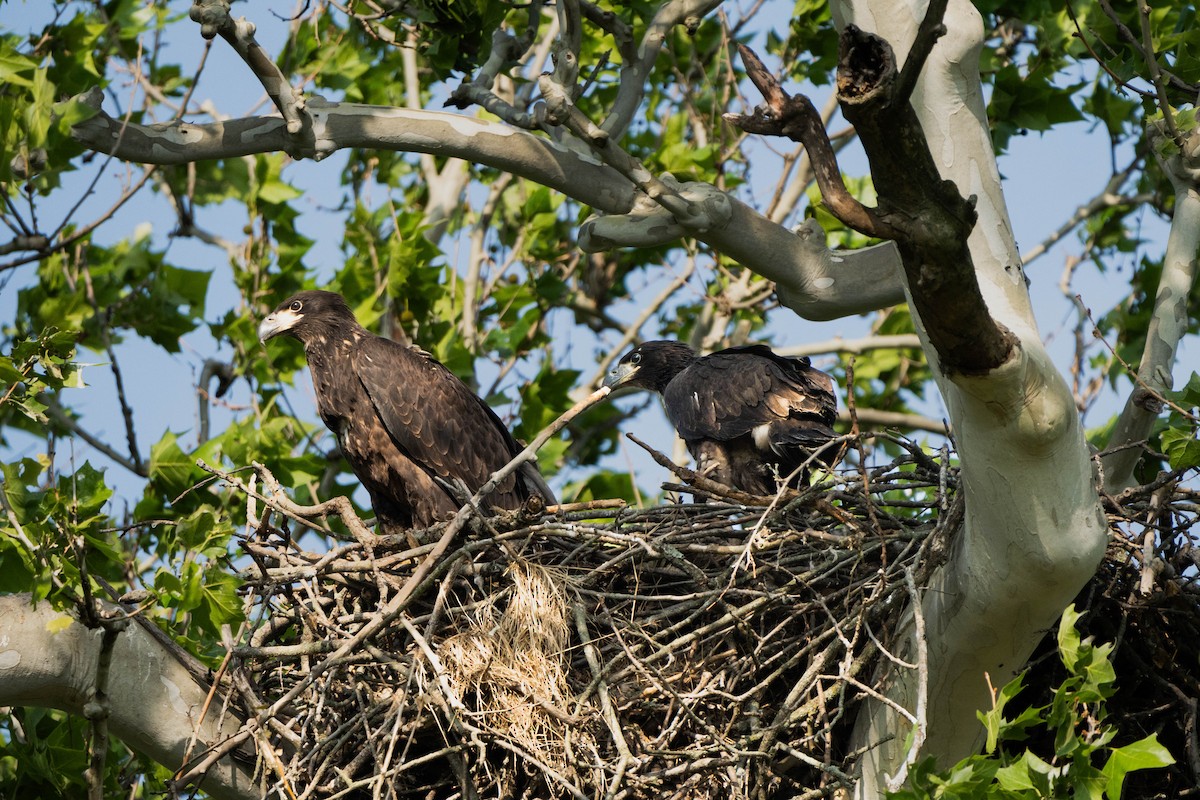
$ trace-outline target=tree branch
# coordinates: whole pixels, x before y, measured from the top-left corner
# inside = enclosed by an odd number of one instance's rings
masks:
[[[877,335],[851,339],[845,339],[839,336],[829,340],[798,345],[793,345],[773,348],[778,354],[793,357],[808,356],[834,353],[861,354],[872,350],[885,349],[919,349],[923,346],[917,334],[899,334],[897,335]]]
[[[775,196],[768,205],[766,213],[773,221],[782,222],[794,213],[798,203],[804,197],[809,184],[815,180],[815,169],[806,149],[801,145],[798,149],[799,159],[794,176],[789,177],[786,169],[780,180],[787,180],[787,186],[776,190]],[[827,127],[839,107],[836,94],[831,94],[819,112],[823,126]],[[854,140],[853,129],[848,127],[842,131],[829,137],[835,154]]]
[[[771,112],[734,119],[746,129],[787,136],[806,145],[824,200],[839,219],[862,232],[896,241],[913,300],[945,373],[980,374],[1005,362],[1010,357],[1017,339],[995,321],[984,303],[967,242],[976,218],[973,200],[964,200],[953,182],[942,180],[925,138],[923,128],[900,84],[894,54],[888,42],[851,24],[843,30],[838,70],[838,93],[844,115],[855,127],[867,153],[880,202],[877,211],[868,210],[847,194],[820,116],[807,98],[791,99],[748,48],[738,46],[752,78],[763,93]],[[940,23],[919,41],[930,48]],[[910,60],[923,65],[924,54],[916,51]]]
[[[1027,267],[1032,261],[1041,256],[1081,224],[1106,209],[1125,206],[1134,207],[1141,205],[1153,199],[1154,195],[1147,193],[1132,195],[1119,194],[1121,187],[1130,177],[1140,160],[1134,160],[1123,170],[1113,175],[1103,189],[1088,202],[1078,207],[1072,216],[1042,241],[1021,255],[1022,263]]]
[[[879,427],[900,428],[910,430],[921,430],[940,435],[947,436],[951,433],[949,424],[944,420],[939,420],[919,414],[887,411],[858,406],[853,415],[847,410],[841,408],[838,412],[838,420],[845,424],[852,423],[856,417],[858,422],[871,427]]]
[[[547,105],[547,124],[561,124],[592,146],[598,156],[632,182],[641,193],[629,213],[593,218],[580,227],[580,246],[587,251],[622,246],[645,246],[691,234],[759,274],[776,282],[781,302],[808,319],[828,319],[893,305],[902,301],[902,288],[897,280],[895,254],[888,245],[835,256],[825,246],[822,228],[812,219],[793,234],[710,184],[695,182],[681,184],[668,174],[658,179],[578,110],[560,87],[544,74],[539,82]]]
[[[1176,145],[1183,146],[1183,139],[1174,120],[1174,111],[1167,95],[1167,88],[1164,82],[1163,73],[1156,54],[1150,20],[1150,8],[1147,2],[1140,2],[1135,3],[1141,34],[1141,52],[1149,71],[1151,81],[1155,88],[1159,109],[1162,113],[1165,133]]]
[[[350,147],[409,152],[464,158],[526,177],[567,194],[600,210],[626,212],[633,204],[633,188],[610,168],[597,164],[539,136],[507,126],[450,113],[348,103],[330,103],[314,94],[306,106],[313,127],[292,138],[286,131],[284,121],[277,117],[252,117],[200,124],[177,122],[151,125],[123,124],[101,110],[102,93],[97,87],[79,98],[98,110],[98,114],[72,129],[73,137],[85,146],[132,162],[171,165],[287,150],[294,158],[322,159],[339,149]]]
[[[305,111],[305,101],[303,95],[293,89],[286,77],[271,58],[255,39],[255,25],[242,17],[235,20],[229,15],[230,3],[226,0],[194,0],[188,16],[201,25],[201,35],[208,41],[219,35],[239,54],[262,84],[268,95],[282,115],[289,134],[298,135],[309,121]]]
[[[173,770],[181,765],[193,734],[207,747],[238,730],[242,721],[213,714],[201,716],[209,690],[195,683],[188,671],[139,626],[129,626],[112,645],[110,671],[124,678],[107,683],[108,726],[112,733],[133,748]],[[103,634],[52,608],[46,601],[33,606],[29,594],[0,595],[0,704],[51,707],[84,717],[96,684]],[[252,767],[226,758],[215,764],[196,784],[207,794],[222,800],[248,800],[259,797]]]
[[[465,78],[451,94],[445,105],[463,109],[475,104],[494,114],[499,118],[515,126],[529,130],[538,129],[537,119],[532,113],[516,107],[496,95],[493,90],[493,85],[502,71],[518,61],[525,52],[531,47],[536,36],[544,2],[540,0],[535,0],[529,4],[527,12],[527,25],[520,39],[502,27],[493,32],[491,49],[488,60],[479,69],[470,81]]]
[[[897,251],[891,243],[861,250],[834,253],[825,246],[823,230],[811,219],[793,233],[712,186],[695,183],[676,190],[647,175],[660,197],[684,212],[683,222],[656,202],[638,205],[635,185],[608,166],[528,132],[455,114],[346,103],[329,103],[313,95],[306,108],[314,126],[293,138],[278,117],[254,117],[200,124],[178,122],[147,126],[121,123],[101,111],[102,93],[96,88],[84,97],[99,113],[72,130],[75,138],[87,147],[130,161],[170,165],[284,150],[293,156],[319,159],[342,147],[360,147],[462,158],[536,181],[607,214],[647,218],[641,226],[666,241],[690,234],[776,283],[781,302],[808,319],[831,319],[886,308],[904,301]],[[624,246],[609,222],[605,235],[591,240],[593,247]],[[581,232],[581,244],[588,242],[588,225]]]
[[[835,153],[824,126],[824,121],[812,102],[804,95],[790,96],[749,47],[739,43],[738,50],[745,64],[748,76],[764,96],[766,109],[757,108],[752,115],[725,114],[725,119],[745,131],[764,135],[785,136],[803,145],[807,153],[824,202],[834,216],[848,226],[866,235],[877,238],[896,239],[898,234],[849,193],[844,184]]]
[[[111,324],[111,308],[101,309],[96,299],[89,266],[84,262],[82,269],[86,297],[96,316],[101,319],[100,332],[101,341],[109,358],[109,364],[114,380],[117,397],[125,426],[126,440],[131,460],[137,474],[146,474],[146,469],[140,454],[133,417],[133,412],[128,400],[123,376],[115,350],[112,344],[109,328]]]
[[[101,641],[97,664],[95,682],[91,697],[84,706],[84,715],[89,721],[89,765],[85,773],[85,779],[88,785],[89,800],[103,800],[105,763],[109,749],[108,718],[112,712],[111,700],[108,688],[112,664],[112,654],[119,635],[128,629],[128,620],[122,611],[99,608],[88,599],[88,607],[97,617],[96,625],[88,625],[101,630]],[[89,584],[85,575],[83,584],[85,589]]]
[[[1098,4],[1105,15],[1113,25],[1119,37],[1138,51],[1149,67],[1158,73],[1152,80],[1156,92],[1149,92],[1132,85],[1128,79],[1120,77],[1104,62],[1098,57],[1097,61],[1114,80],[1117,84],[1126,88],[1145,98],[1153,97],[1160,101],[1159,91],[1164,87],[1163,78],[1167,79],[1164,86],[1178,93],[1174,103],[1193,102],[1200,91],[1200,86],[1183,80],[1173,73],[1166,70],[1158,63],[1151,43],[1149,51],[1146,50],[1140,37],[1127,26],[1113,8],[1109,0],[1099,0]],[[1136,12],[1141,16],[1142,3],[1137,3]],[[1169,108],[1162,107],[1164,114],[1169,113]],[[1089,52],[1096,54],[1089,46]]]
[[[13,252],[34,251],[41,253],[46,252],[51,244],[49,238],[41,234],[16,234],[12,240],[0,245],[0,255],[6,255]]]
[[[623,136],[641,104],[647,83],[646,78],[659,54],[667,36],[673,28],[681,24],[691,33],[698,28],[701,19],[721,4],[721,0],[668,0],[661,4],[654,17],[647,26],[646,31],[636,51],[636,59],[623,60],[617,94],[600,128],[614,138]]]
[[[1188,328],[1188,299],[1197,279],[1197,253],[1200,249],[1200,131],[1194,129],[1185,137],[1182,152],[1170,157],[1156,156],[1175,189],[1175,204],[1163,267],[1134,387],[1111,433],[1102,461],[1106,492],[1115,493],[1133,484],[1133,474],[1142,449],[1124,446],[1146,441],[1163,406],[1163,394],[1172,388],[1172,372],[1180,340]],[[1161,125],[1148,131],[1157,156],[1163,139],[1170,136],[1170,130]]]
[[[88,237],[100,225],[114,216],[118,210],[140,190],[156,172],[156,168],[152,167],[143,171],[136,183],[125,188],[109,208],[90,222],[72,230],[71,234],[64,239],[56,240],[69,223],[77,208],[87,196],[91,194],[103,170],[99,170],[88,189],[81,196],[79,202],[64,217],[52,234],[46,237],[39,235],[29,237],[25,240],[27,244],[38,244],[43,237],[46,242],[45,247],[37,249],[33,254],[17,258],[0,264],[0,273],[28,263],[41,260],[54,252],[64,251],[75,243]],[[120,145],[120,133],[115,136],[116,145]]]
[[[85,429],[61,407],[56,397],[48,394],[41,398],[47,405],[46,414],[54,423],[61,426],[80,438],[95,449],[136,475],[144,478],[148,476],[144,466],[134,462]]]
[[[888,41],[848,24],[843,31],[838,70],[838,92],[844,115],[854,125],[870,161],[882,219],[898,231],[897,241],[914,304],[945,373],[981,374],[1004,364],[1013,354],[1017,339],[994,319],[982,297],[968,242],[976,217],[974,200],[964,200],[954,182],[943,180],[929,148],[921,122],[907,98],[897,100],[895,55]]]

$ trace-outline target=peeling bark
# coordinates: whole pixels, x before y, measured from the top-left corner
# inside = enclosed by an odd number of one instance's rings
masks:
[[[461,158],[510,171],[567,194],[603,211],[628,211],[634,201],[634,189],[611,169],[548,139],[498,123],[488,122],[457,114],[361,104],[329,102],[313,95],[306,102],[307,125],[299,132],[290,134],[283,119],[275,116],[253,117],[208,123],[176,122],[142,126],[111,117],[101,109],[102,93],[97,88],[80,97],[99,113],[72,129],[75,139],[89,148],[132,162],[172,165],[261,153],[286,152],[294,158],[321,160],[337,150],[350,147],[422,153]]]
[[[1109,451],[1102,459],[1106,492],[1115,493],[1134,484],[1134,471],[1143,450],[1133,445],[1146,442],[1151,434],[1155,421],[1164,408],[1163,394],[1173,388],[1172,369],[1175,363],[1179,342],[1188,329],[1188,298],[1197,279],[1197,254],[1200,250],[1200,131],[1192,130],[1182,152],[1167,159],[1158,154],[1160,165],[1175,189],[1175,204],[1162,272],[1133,389],[1107,443]]]
[[[311,125],[293,136],[282,118],[256,117],[201,124],[180,122],[142,126],[113,118],[101,109],[102,96],[98,89],[82,97],[99,113],[72,129],[75,138],[89,148],[132,162],[168,165],[281,151],[294,157],[319,159],[347,146],[455,157],[503,170],[555,189],[614,218],[599,226],[603,247],[645,246],[645,231],[652,229],[659,244],[690,234],[778,284],[779,300],[805,318],[824,320],[890,307],[904,301],[897,250],[890,243],[858,251],[829,251],[820,228],[811,220],[794,233],[712,186],[706,189],[727,198],[729,213],[701,230],[686,225],[646,198],[632,182],[591,154],[581,153],[523,130],[449,113],[345,103],[330,103],[311,96],[305,107]]]
[[[834,4],[835,18],[853,41],[861,41],[851,25],[883,35],[895,51],[892,64],[872,46],[865,54],[845,53],[845,64],[865,67],[865,81],[842,85],[857,96],[844,105],[867,149],[880,198],[880,217],[908,234],[909,241],[898,242],[918,325],[948,409],[961,461],[966,514],[963,535],[951,544],[948,561],[933,574],[922,600],[928,659],[927,738],[920,756],[934,755],[944,767],[977,749],[983,735],[974,711],[989,707],[988,679],[998,687],[1016,673],[1063,608],[1091,576],[1104,551],[1107,532],[1094,483],[1086,440],[1068,387],[1041,344],[1019,263],[988,132],[977,65],[983,33],[978,12],[964,0],[948,4],[941,38],[928,35],[935,27],[920,0],[876,0]],[[859,720],[859,746],[891,739],[866,753],[857,797],[875,797],[904,764],[903,744],[909,725],[880,702]],[[887,73],[913,74],[906,61],[915,56],[923,66],[907,112],[887,103],[907,92],[902,76],[887,90]],[[918,694],[911,675],[896,673],[892,697],[911,709]],[[902,657],[917,653],[917,642],[910,638]],[[912,56],[914,40],[931,49]],[[882,95],[867,86],[878,78]]]
[[[204,757],[207,747],[238,731],[242,720],[228,717],[218,696],[204,713],[208,692],[196,682],[185,668],[142,628],[132,624],[115,640],[107,689],[109,709],[108,730],[132,748],[170,768],[183,769],[187,752],[193,762]],[[46,706],[82,716],[95,688],[102,633],[67,615],[53,610],[46,601],[32,607],[29,595],[0,595],[0,706]],[[225,758],[213,765],[198,785],[205,793],[220,800],[244,800],[260,796],[251,766]]]

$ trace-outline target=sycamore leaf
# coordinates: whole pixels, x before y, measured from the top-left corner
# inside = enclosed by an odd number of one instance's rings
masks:
[[[208,570],[203,589],[202,605],[196,612],[211,621],[214,627],[241,621],[243,617],[243,606],[237,591],[240,585],[239,579],[234,575],[219,569]]]
[[[0,44],[0,83],[11,86],[32,87],[32,82],[29,75],[35,71],[37,67],[36,62],[12,49],[10,42],[5,41]]]
[[[178,446],[176,435],[168,430],[159,442],[151,446],[148,470],[150,479],[161,487],[170,500],[174,500],[193,485],[192,476],[194,461]]]
[[[1085,612],[1078,612],[1072,602],[1063,612],[1058,630],[1057,639],[1060,656],[1068,671],[1075,672],[1080,658],[1081,638],[1076,627],[1077,622]]]
[[[1016,792],[1033,790],[1040,797],[1051,796],[1051,786],[1053,778],[1059,773],[1059,769],[1040,758],[1027,749],[1020,760],[1008,766],[998,769],[995,776],[997,784],[1003,789]]]
[[[1009,720],[1004,717],[1004,712],[1008,703],[1023,689],[1026,673],[1022,672],[1002,688],[998,694],[993,709],[988,712],[978,711],[977,715],[987,731],[985,752],[990,754],[995,752],[999,740],[1019,740],[1025,738],[1027,729],[1040,721],[1041,708],[1025,708],[1015,719]]]
[[[1168,458],[1171,468],[1176,470],[1200,466],[1200,441],[1192,431],[1179,428],[1169,428],[1160,435],[1163,449]]]
[[[1106,794],[1109,800],[1120,800],[1124,778],[1127,773],[1135,770],[1165,767],[1176,762],[1168,750],[1157,742],[1156,735],[1152,734],[1136,742],[1112,749],[1110,756],[1103,769],[1103,773],[1106,783]]]

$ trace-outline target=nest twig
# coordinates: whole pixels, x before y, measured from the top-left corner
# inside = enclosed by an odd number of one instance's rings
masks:
[[[411,798],[503,797],[706,798],[833,797],[852,783],[858,754],[845,751],[858,705],[871,690],[880,658],[890,659],[912,582],[921,585],[962,523],[956,469],[903,439],[887,437],[901,454],[883,466],[826,474],[809,489],[757,499],[686,481],[682,489],[708,501],[632,509],[602,502],[475,517],[441,548],[362,533],[361,521],[346,520],[355,535],[318,553],[300,548],[299,539],[270,521],[303,518],[262,466],[255,467],[267,493],[240,482],[241,491],[257,498],[243,546],[254,561],[242,574],[252,632],[233,648],[230,670],[262,707],[278,708],[265,732],[281,756],[266,777],[300,798],[366,797]],[[1160,494],[1154,513],[1159,536],[1173,517],[1171,547],[1152,551],[1165,565],[1153,574],[1153,591],[1188,597],[1191,624],[1198,625],[1195,585],[1186,577],[1194,543],[1180,544],[1182,521],[1196,519],[1195,500]],[[1149,513],[1149,498],[1127,497],[1113,529],[1136,546],[1115,548],[1105,567],[1143,584],[1141,535],[1120,530]],[[1195,684],[1173,676],[1166,682],[1192,699],[1189,731],[1195,740]],[[321,513],[347,515],[347,508],[321,507]]]

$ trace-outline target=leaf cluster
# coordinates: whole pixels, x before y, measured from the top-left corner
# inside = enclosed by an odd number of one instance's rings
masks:
[[[56,393],[63,388],[79,388],[84,386],[81,367],[73,361],[79,332],[47,326],[36,336],[13,341],[9,352],[0,356],[0,435],[6,425],[28,426],[29,422],[43,427],[50,421],[45,412],[48,407],[40,396],[44,392]],[[25,420],[14,419],[13,411],[23,415]]]
[[[1160,421],[1157,432],[1161,452],[1165,455],[1171,470],[1181,471],[1200,468],[1200,373],[1193,372],[1185,387],[1167,394],[1169,413],[1165,421]]]
[[[932,759],[921,760],[912,771],[904,789],[888,794],[889,800],[961,800],[995,798],[1006,800],[1046,800],[1057,799],[1120,800],[1127,773],[1168,766],[1175,761],[1153,733],[1129,744],[1113,745],[1120,732],[1108,721],[1106,703],[1116,691],[1116,675],[1111,662],[1112,644],[1097,644],[1081,637],[1075,625],[1081,615],[1072,604],[1064,611],[1057,633],[1058,654],[1068,676],[1054,689],[1050,704],[1021,708],[1027,670],[996,692],[991,711],[977,713],[988,734],[983,754],[969,757],[947,769],[939,770]],[[1028,748],[1018,751],[1014,746],[1043,731],[1053,743],[1051,752],[1037,752]]]
[[[0,751],[0,784],[6,797],[55,798],[86,798],[89,787],[84,775],[89,765],[87,748],[88,722],[55,710],[32,707],[0,708],[0,737],[5,742]],[[130,797],[132,787],[139,786],[148,796],[157,792],[165,793],[170,771],[131,751],[115,739],[110,745],[109,762],[114,768],[104,772],[103,792],[105,797]]]

